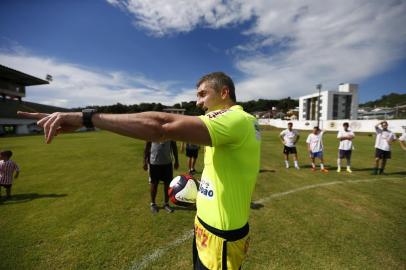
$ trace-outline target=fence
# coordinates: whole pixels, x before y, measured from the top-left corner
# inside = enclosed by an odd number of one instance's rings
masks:
[[[320,128],[329,131],[337,131],[342,129],[342,125],[344,122],[348,122],[351,130],[358,132],[375,132],[375,125],[383,120],[322,120],[320,122]],[[287,128],[287,123],[292,121],[294,129],[303,130],[310,130],[317,125],[317,121],[302,121],[294,120],[268,119],[259,119],[259,125],[270,125],[279,128]],[[396,133],[401,133],[405,132],[406,128],[406,119],[398,119],[396,120],[387,120],[388,124],[388,129]]]

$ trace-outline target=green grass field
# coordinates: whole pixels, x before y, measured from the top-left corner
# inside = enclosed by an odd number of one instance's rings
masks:
[[[13,158],[21,168],[20,178],[15,181],[13,188],[13,200],[0,202],[0,269],[191,269],[191,230],[195,211],[178,209],[171,215],[161,210],[156,216],[150,213],[147,173],[142,170],[143,142],[105,132],[92,132],[60,135],[51,145],[44,144],[42,136],[13,137],[0,139],[0,148],[14,150]],[[387,175],[377,176],[370,175],[374,151],[374,136],[358,135],[354,141],[356,149],[353,153],[353,174],[334,172],[338,143],[333,133],[325,135],[325,153],[327,164],[331,170],[326,174],[311,171],[305,149],[306,132],[302,132],[302,136],[298,149],[302,170],[284,169],[277,129],[263,131],[262,158],[261,170],[253,198],[258,208],[252,210],[250,219],[251,241],[248,257],[242,269],[406,269],[406,153],[396,144],[393,148],[392,158],[387,165]],[[181,154],[181,166],[178,172],[186,172],[186,158]],[[157,201],[161,204],[163,196],[161,186]],[[197,168],[202,169],[202,151]]]

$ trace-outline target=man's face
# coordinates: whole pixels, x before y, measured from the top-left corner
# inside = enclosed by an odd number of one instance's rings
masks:
[[[388,125],[385,121],[383,124],[382,122],[382,127],[383,129],[387,129]]]
[[[291,130],[292,130],[292,124],[288,124],[288,129]]]
[[[206,111],[211,111],[216,110],[220,108],[223,101],[221,94],[217,92],[214,88],[212,88],[210,84],[206,82],[202,82],[204,83],[201,83],[197,90],[197,98],[196,105]]]
[[[318,134],[318,129],[316,128],[313,129],[313,134],[317,134],[316,135]]]
[[[348,125],[343,125],[345,131],[349,130],[348,129]]]

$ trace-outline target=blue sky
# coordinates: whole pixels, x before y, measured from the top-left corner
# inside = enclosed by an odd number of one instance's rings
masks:
[[[43,78],[50,73],[54,80],[47,86],[28,87],[26,100],[67,107],[121,103],[161,102],[170,105],[182,101],[194,100],[195,82],[203,75],[212,71],[225,71],[236,81],[237,99],[243,101],[260,98],[277,99],[289,96],[294,98],[312,93],[317,83],[322,83],[324,89],[335,90],[341,82],[359,83],[360,87],[360,102],[370,101],[390,92],[406,93],[406,1],[313,1],[259,0],[253,1],[231,0],[227,1],[199,0],[98,0],[88,1],[2,0],[0,4],[0,64]]]

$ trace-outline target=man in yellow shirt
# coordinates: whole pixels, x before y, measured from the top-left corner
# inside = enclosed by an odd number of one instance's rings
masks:
[[[131,114],[106,114],[85,110],[81,112],[44,114],[19,112],[21,116],[30,118],[39,119],[38,125],[44,128],[46,142],[50,143],[59,132],[75,130],[83,126],[90,127],[95,127],[123,135],[147,141],[160,141],[169,140],[182,141],[206,146],[204,161],[204,168],[197,198],[197,214],[195,220],[195,232],[193,254],[194,269],[239,269],[246,255],[248,244],[248,234],[249,230],[248,221],[251,197],[259,170],[260,144],[260,135],[256,120],[253,116],[243,111],[241,106],[236,105],[235,87],[231,78],[222,72],[215,72],[203,76],[197,84],[197,105],[203,108],[207,113],[203,116],[189,116],[157,112],[147,112]]]

